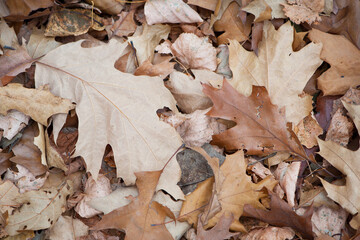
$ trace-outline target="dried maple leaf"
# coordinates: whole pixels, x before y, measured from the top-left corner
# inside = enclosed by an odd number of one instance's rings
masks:
[[[158,23],[190,23],[203,22],[203,21],[199,14],[188,5],[181,0],[169,0],[165,1],[161,0],[149,0],[145,2],[144,10],[145,14],[147,23],[150,25]]]
[[[346,175],[346,185],[340,186],[329,183],[321,178],[321,181],[329,197],[333,200],[341,205],[345,209],[352,214],[359,213],[350,221],[350,225],[355,229],[358,229],[360,225],[360,193],[359,189],[360,181],[360,168],[358,159],[360,155],[360,148],[356,151],[352,151],[337,144],[331,141],[323,141],[318,139],[320,150],[319,154],[331,164],[345,175]],[[345,103],[344,106],[352,113],[350,114],[358,116],[360,111],[360,106],[353,106]]]
[[[229,232],[229,230],[230,226],[234,219],[233,215],[226,216],[224,213],[220,218],[217,224],[211,229],[207,231],[204,230],[202,222],[201,223],[200,218],[199,216],[197,231],[196,240],[212,240],[227,239],[231,239],[229,238],[234,237],[239,234],[237,233],[233,233]]]
[[[195,34],[189,33],[182,33],[171,46],[171,49],[173,53],[180,61],[182,63],[188,68],[201,69],[207,69],[214,72],[217,66],[216,53],[216,49],[204,38],[198,38]]]
[[[213,108],[208,113],[209,116],[222,118],[236,122],[236,126],[218,135],[214,135],[212,143],[224,147],[228,150],[233,150],[245,148],[248,154],[264,154],[276,151],[279,152],[289,152],[303,158],[307,158],[303,149],[294,137],[290,135],[290,129],[287,129],[286,121],[284,116],[275,105],[271,104],[270,99],[266,91],[263,87],[253,87],[252,96],[246,97],[239,93],[225,80],[222,89],[216,89],[204,84],[204,93],[210,97],[214,104]]]
[[[224,31],[224,33],[217,37],[217,41],[218,39],[218,44],[227,43],[229,39],[233,39],[241,42],[247,40],[251,29],[251,19],[247,18],[246,22],[243,23],[239,15],[241,10],[239,5],[235,2],[232,2],[225,11],[220,20],[214,23],[213,30],[219,32]]]
[[[243,212],[243,206],[246,204],[252,204],[260,208],[264,208],[259,199],[266,196],[266,194],[260,191],[263,187],[267,187],[271,189],[278,183],[269,177],[256,184],[252,183],[250,176],[246,175],[246,171],[247,165],[244,158],[244,154],[242,150],[227,156],[224,162],[219,169],[218,158],[211,158],[205,151],[200,148],[195,149],[202,154],[206,158],[214,173],[215,183],[214,182],[214,178],[210,178],[199,184],[195,191],[185,197],[185,201],[182,207],[180,214],[181,216],[180,221],[186,220],[191,224],[195,224],[201,211],[211,202],[212,190],[214,188],[215,194],[221,207],[221,210],[208,220],[208,224],[204,227],[207,228],[214,226],[220,219],[222,215],[228,212],[232,213],[234,216],[234,220],[230,226],[230,230],[246,232],[244,226],[238,221]]]
[[[324,12],[325,2],[324,0],[288,0],[286,1],[290,4],[282,4],[284,7],[283,11],[284,11],[286,16],[290,18],[290,20],[296,23],[297,24],[299,24],[303,22],[308,22],[306,23],[311,24],[315,22],[321,21],[321,16],[320,18],[319,13]]]
[[[47,121],[49,117],[55,114],[62,113],[66,113],[75,107],[68,99],[63,99],[59,97],[55,96],[45,87],[40,87],[37,89],[31,89],[23,87],[21,84],[16,83],[10,84],[4,87],[0,87],[0,114],[6,115],[7,111],[13,109],[17,110],[25,114],[30,116],[31,118],[45,126],[48,125]]]
[[[60,188],[55,188],[55,187],[43,189],[36,191],[30,191],[23,194],[14,199],[19,204],[23,205],[9,216],[5,230],[11,237],[20,233],[17,231],[28,230],[37,230],[49,228],[60,216],[65,210],[66,200],[68,195],[72,194],[72,183],[68,181],[62,184]]]
[[[63,45],[50,52],[37,63],[35,78],[36,85],[49,84],[52,92],[60,96],[70,99],[76,103],[76,110],[79,120],[79,135],[74,156],[82,156],[86,163],[87,169],[96,180],[106,145],[110,144],[114,153],[114,158],[117,168],[117,175],[122,177],[126,184],[132,184],[136,181],[133,172],[159,170],[182,142],[175,129],[160,120],[155,111],[166,106],[176,112],[175,100],[163,84],[163,80],[157,77],[136,76],[118,71],[114,68],[114,64],[128,44],[121,43],[114,39],[107,44],[91,48],[81,48],[81,42],[76,42]],[[181,191],[176,184],[180,178],[180,169],[177,162],[172,161],[162,175],[158,187],[164,189],[176,199],[184,197]],[[119,55],[113,53],[117,51]]]
[[[139,193],[138,197],[129,196],[131,203],[125,206],[112,211],[104,216],[101,221],[96,224],[91,230],[99,230],[113,228],[124,230],[126,234],[125,239],[139,239],[137,240],[149,239],[153,240],[158,239],[173,239],[171,235],[163,224],[161,224],[164,220],[166,216],[173,218],[175,218],[172,212],[166,207],[155,201],[152,201],[162,170],[158,171],[140,172],[135,173],[137,179],[136,183]]]
[[[320,58],[321,44],[317,44],[311,43],[297,52],[294,52],[292,48],[293,38],[293,28],[289,22],[285,23],[276,31],[274,27],[270,22],[266,21],[264,25],[262,40],[259,44],[258,57],[252,52],[247,51],[236,41],[230,41],[229,49],[230,53],[229,61],[230,67],[233,72],[234,76],[230,83],[241,93],[247,96],[251,95],[252,85],[265,86],[269,94],[272,103],[285,108],[285,112],[287,121],[296,124],[310,113],[312,109],[312,103],[311,96],[303,94],[303,90],[306,84],[315,71],[322,62]]]
[[[313,212],[313,208],[311,207],[307,209],[305,213],[301,216],[295,213],[290,205],[289,205],[275,194],[271,192],[269,192],[271,199],[270,206],[270,210],[257,209],[250,205],[244,205],[244,211],[245,215],[256,218],[260,220],[268,223],[275,226],[284,227],[290,227],[299,232],[304,238],[313,239],[312,224],[311,219]]]
[[[344,94],[350,87],[354,87],[360,84],[360,50],[343,36],[325,33],[315,29],[312,29],[309,34],[309,38],[316,43],[322,43],[323,47],[321,53],[320,58],[331,65],[330,69],[324,72],[318,79],[318,88],[323,91],[324,95],[335,95]]]

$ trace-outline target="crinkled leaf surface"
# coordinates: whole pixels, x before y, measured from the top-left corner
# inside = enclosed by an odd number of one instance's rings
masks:
[[[171,94],[163,85],[163,80],[157,77],[136,76],[118,71],[114,68],[114,64],[128,44],[112,40],[108,44],[90,48],[81,48],[81,41],[61,46],[50,52],[37,64],[36,73],[36,85],[49,84],[52,92],[57,95],[70,99],[77,104],[76,109],[79,120],[79,137],[74,155],[83,157],[87,165],[87,169],[96,180],[106,145],[110,144],[114,152],[114,159],[117,166],[117,175],[123,178],[126,184],[133,184],[135,180],[134,172],[146,170],[147,171],[160,169],[181,144],[181,140],[175,129],[158,119],[156,111],[166,106],[176,112],[175,101]],[[180,169],[176,161],[170,161],[163,174],[158,187],[164,189],[175,198],[181,198],[184,196],[176,184],[180,178]]]
[[[274,27],[270,22],[265,21],[262,40],[259,44],[258,52],[258,56],[253,52],[247,52],[237,41],[230,41],[229,49],[230,53],[229,60],[230,67],[233,72],[234,76],[230,83],[241,93],[247,96],[251,95],[252,85],[265,86],[269,94],[272,103],[286,108],[286,117],[287,121],[296,124],[310,113],[312,109],[312,105],[311,96],[308,95],[302,96],[304,87],[312,75],[322,62],[320,58],[321,44],[310,43],[299,51],[295,52],[292,50],[293,36],[294,29],[289,22],[285,23],[276,31]]]

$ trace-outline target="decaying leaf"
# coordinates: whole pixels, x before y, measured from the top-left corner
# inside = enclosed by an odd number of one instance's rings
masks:
[[[309,34],[309,38],[316,43],[322,43],[323,47],[321,53],[320,58],[331,65],[330,69],[324,72],[318,79],[318,88],[323,91],[324,95],[333,95],[344,94],[350,87],[354,87],[360,84],[360,50],[343,36],[325,33],[315,29],[312,29]]]
[[[162,39],[167,39],[171,28],[169,25],[155,24],[157,25],[149,25],[145,24],[144,23],[143,28],[141,35],[133,36],[128,38],[128,42],[132,43],[134,46],[136,50],[136,55],[138,60],[138,64],[141,64],[148,60],[153,61],[154,51],[156,47]]]
[[[212,194],[212,190],[214,187],[216,195],[221,207],[221,210],[208,220],[208,224],[204,226],[207,228],[211,227],[218,223],[222,215],[228,212],[233,213],[234,219],[229,230],[246,232],[244,226],[238,221],[243,212],[243,206],[246,204],[251,204],[259,208],[265,208],[259,201],[259,199],[267,195],[260,190],[264,187],[267,187],[271,189],[278,183],[269,177],[256,184],[252,183],[250,176],[246,175],[246,169],[247,165],[245,161],[243,151],[239,151],[231,155],[227,155],[224,163],[219,167],[218,158],[212,158],[203,150],[196,147],[196,151],[200,152],[207,160],[213,170],[215,179],[215,184],[214,182],[214,178],[210,178],[199,184],[196,190],[185,197],[185,201],[182,207],[180,215],[181,215],[180,221],[186,220],[191,224],[195,224],[201,211],[204,211],[204,207],[210,203]]]
[[[197,228],[197,232],[196,239],[199,240],[212,240],[225,239],[229,239],[239,234],[237,233],[233,233],[229,232],[229,230],[230,226],[234,219],[234,218],[231,214],[227,217],[224,213],[220,218],[218,222],[212,229],[205,231],[199,217]]]
[[[247,40],[251,30],[251,19],[247,17],[247,22],[243,23],[239,15],[240,11],[240,6],[236,2],[232,2],[225,11],[220,20],[216,21],[213,27],[214,30],[219,32],[224,31],[224,33],[217,37],[218,44],[228,43],[228,39],[232,39],[236,40],[240,42]]]
[[[19,189],[9,180],[5,180],[7,181],[2,182],[0,186],[0,225],[4,225],[6,223],[6,219],[3,218],[3,213],[4,215],[7,211],[9,216],[10,215],[15,207],[19,206],[19,204],[13,199],[15,199],[20,195],[19,193]]]
[[[339,144],[346,147],[350,139],[353,134],[354,126],[353,122],[347,117],[343,115],[341,109],[338,109],[333,116],[330,122],[330,123],[329,127],[327,131],[325,140],[327,141],[330,140]]]
[[[72,192],[71,182],[68,181],[63,183],[59,189],[53,187],[53,188],[42,189],[37,191],[30,191],[23,194],[17,197],[15,201],[19,204],[23,204],[20,208],[13,212],[13,214],[9,215],[7,223],[5,230],[11,237],[19,233],[18,231],[27,230],[37,230],[44,229],[48,228],[53,225],[64,211],[65,211],[66,199]]]
[[[308,22],[306,23],[311,24],[315,22],[321,21],[321,16],[320,18],[319,13],[324,11],[325,4],[325,0],[287,0],[288,4],[283,4],[284,7],[283,12],[284,10],[286,16],[290,18],[290,20],[296,23],[297,24],[299,24],[303,22]]]
[[[165,0],[167,1],[159,0],[148,0],[145,4],[144,9],[146,20],[149,25],[160,23],[184,23],[203,22],[202,18],[200,17],[198,13],[185,3],[181,0]]]
[[[173,213],[166,207],[155,201],[152,201],[162,170],[158,171],[139,172],[135,173],[137,179],[136,184],[140,195],[136,198],[132,196],[127,197],[131,200],[131,203],[125,206],[112,211],[104,216],[91,230],[99,230],[113,228],[124,230],[126,234],[125,239],[137,239],[141,240],[146,239],[172,239],[171,235],[163,224],[157,224],[163,222],[166,216],[170,217],[174,219]]]
[[[252,13],[256,17],[255,21],[259,22],[261,21],[268,20],[272,18],[285,18],[284,12],[283,12],[281,4],[285,4],[287,0],[254,0],[245,7],[241,9],[247,12]]]
[[[297,124],[312,111],[312,106],[311,96],[302,93],[307,82],[322,62],[320,58],[321,44],[317,44],[311,43],[297,52],[292,51],[293,33],[293,28],[289,22],[285,23],[276,31],[274,27],[270,22],[266,21],[264,24],[263,36],[262,40],[259,44],[258,57],[252,52],[247,52],[237,41],[230,41],[229,49],[230,53],[229,61],[231,70],[233,71],[234,76],[230,83],[241,93],[249,97],[252,90],[252,85],[265,86],[269,94],[272,103],[280,107],[285,107],[286,121]]]
[[[10,84],[4,87],[0,87],[0,114],[6,115],[7,111],[13,109],[20,111],[29,116],[36,121],[46,126],[48,118],[53,115],[59,113],[66,113],[75,107],[68,99],[63,99],[54,95],[45,87],[39,87],[38,89],[34,89],[24,88],[21,84]]]
[[[88,218],[92,217],[100,213],[101,213],[88,205],[88,202],[94,198],[104,197],[110,194],[111,190],[110,181],[105,175],[99,174],[97,179],[96,181],[91,177],[87,179],[85,186],[84,195],[80,202],[79,202],[75,208],[75,210],[81,217]]]
[[[78,36],[82,34],[87,33],[90,28],[99,31],[104,30],[104,26],[100,17],[94,13],[89,9],[60,9],[53,12],[50,16],[45,32],[45,36],[51,37],[62,36],[72,36],[70,35]],[[71,22],[71,24],[67,23]]]
[[[305,152],[290,133],[291,129],[287,129],[285,117],[283,115],[275,105],[271,104],[270,99],[266,91],[263,87],[253,87],[252,94],[250,97],[246,97],[237,92],[225,79],[222,89],[216,89],[204,84],[204,93],[210,97],[214,104],[213,108],[207,114],[213,117],[222,118],[236,122],[236,126],[218,135],[214,135],[212,143],[224,147],[228,150],[232,150],[246,148],[248,154],[263,154],[270,153],[274,151],[281,152],[289,152],[306,158]]]
[[[117,166],[117,175],[122,177],[126,184],[133,184],[135,180],[134,172],[145,170],[149,171],[161,168],[170,157],[182,143],[178,134],[171,126],[159,120],[156,111],[166,106],[176,112],[175,101],[168,90],[163,86],[163,80],[157,77],[136,76],[118,71],[113,67],[115,62],[127,46],[127,43],[121,43],[114,39],[107,44],[91,48],[81,48],[81,42],[70,43],[61,46],[47,54],[36,66],[36,85],[49,84],[51,91],[58,95],[72,100],[77,103],[76,109],[79,120],[79,136],[76,146],[76,150],[73,156],[82,156],[86,163],[87,169],[96,180],[106,145],[110,144],[114,153],[114,159]],[[182,198],[183,194],[176,184],[180,178],[180,170],[176,161],[172,161],[167,167],[158,185],[159,189],[164,189],[175,198]],[[100,63],[99,58],[103,59]],[[119,55],[113,52],[117,51]]]
[[[285,227],[281,228],[277,227],[272,227],[268,227],[251,230],[248,234],[242,237],[241,236],[241,240],[282,240],[293,239],[295,235],[295,233],[291,228]]]
[[[246,216],[250,216],[275,226],[284,227],[290,227],[295,230],[299,232],[304,238],[313,239],[313,236],[311,219],[313,212],[313,207],[308,208],[304,214],[300,216],[293,211],[292,207],[282,200],[275,194],[270,192],[271,201],[270,204],[271,209],[267,210],[257,209],[250,205],[244,205],[244,212]]]
[[[5,20],[1,20],[0,23],[0,45],[3,49],[6,47],[11,47],[15,49],[16,49],[20,46],[18,42],[18,39],[16,35],[15,31],[13,27],[9,27]],[[3,54],[1,51],[0,49],[0,53]]]
[[[306,117],[294,128],[294,131],[302,145],[309,149],[317,145],[317,136],[318,136],[323,133],[323,129],[322,129],[314,118],[310,115]]]
[[[148,60],[147,60],[144,62],[135,70],[134,75],[137,76],[143,75],[152,76],[159,76],[160,78],[164,78],[168,75],[172,73],[174,70],[174,68],[175,62],[170,62],[171,58],[171,57],[167,60],[165,60],[159,63],[154,65]]]
[[[183,64],[188,68],[199,69],[207,69],[211,71],[215,70],[217,66],[216,55],[216,49],[212,45],[212,44],[208,42],[206,38],[198,38],[195,34],[189,33],[182,33],[171,46],[171,49],[173,53],[180,61]]]
[[[0,129],[3,129],[3,137],[8,138],[6,139],[10,140],[27,125],[30,119],[30,117],[16,110],[9,110],[5,116],[1,115],[0,116]]]
[[[46,234],[48,239],[57,240],[75,240],[82,236],[87,236],[88,234],[88,226],[78,219],[74,219],[68,216],[60,216],[55,224],[48,230]]]

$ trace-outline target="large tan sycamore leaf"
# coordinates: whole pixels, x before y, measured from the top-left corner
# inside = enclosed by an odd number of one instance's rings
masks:
[[[253,52],[247,52],[237,41],[230,41],[229,49],[230,53],[229,58],[229,64],[234,76],[230,83],[241,93],[247,96],[251,95],[252,85],[265,86],[270,96],[272,103],[280,107],[285,107],[287,121],[296,124],[309,114],[312,109],[312,101],[309,95],[302,96],[304,87],[312,75],[322,62],[320,59],[321,44],[310,43],[299,51],[294,52],[292,48],[294,30],[289,21],[283,25],[276,31],[274,27],[270,22],[265,21],[262,40],[259,44],[258,52],[258,56]]]
[[[335,185],[321,179],[321,181],[329,197],[341,205],[345,209],[352,214],[359,213],[351,220],[350,224],[354,229],[358,229],[360,226],[360,187],[359,189],[360,181],[360,148],[356,151],[352,151],[337,144],[337,143],[330,141],[325,141],[318,139],[320,150],[319,154],[323,157],[336,168],[346,175],[346,185],[342,186]],[[343,102],[345,107],[349,111],[351,116],[355,117],[354,121],[358,122],[358,117],[360,114],[360,107],[348,104]]]
[[[114,152],[114,157],[117,168],[117,175],[123,178],[126,184],[135,184],[134,172],[159,170],[182,143],[181,139],[175,129],[158,119],[156,111],[166,106],[176,112],[175,100],[163,84],[163,80],[157,77],[135,76],[115,70],[114,64],[128,44],[120,43],[114,39],[107,44],[91,48],[81,48],[81,41],[61,46],[50,52],[37,63],[35,77],[36,85],[49,84],[52,92],[57,95],[70,99],[77,104],[76,111],[79,118],[79,137],[74,155],[83,157],[87,165],[87,169],[96,180],[106,145],[110,144]],[[175,198],[182,198],[183,194],[176,184],[180,179],[180,169],[176,161],[171,161],[162,175],[158,188],[164,189]]]

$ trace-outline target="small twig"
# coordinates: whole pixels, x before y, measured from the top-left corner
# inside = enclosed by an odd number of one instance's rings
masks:
[[[254,165],[255,164],[259,162],[261,162],[276,155],[277,153],[278,152],[273,152],[275,153],[272,153],[254,162],[248,164],[248,166]]]

